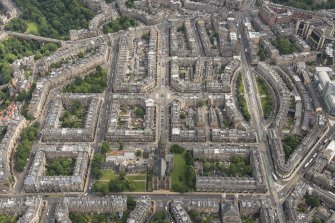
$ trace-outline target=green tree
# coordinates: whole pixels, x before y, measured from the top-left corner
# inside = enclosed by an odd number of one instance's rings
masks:
[[[185,173],[186,185],[189,189],[194,189],[196,176],[195,173],[194,168],[191,166],[187,166]]]
[[[102,144],[101,149],[101,153],[104,154],[105,154],[111,150],[110,147],[110,143],[106,141],[103,141]]]
[[[144,117],[145,113],[145,110],[141,107],[136,107],[135,111],[134,112],[137,117]]]
[[[296,148],[297,148],[301,141],[301,137],[295,135],[290,134],[286,136],[283,141],[283,146],[285,154],[285,158],[288,159],[289,157]]]
[[[125,177],[126,175],[125,171],[120,171],[119,176],[120,181],[121,180],[125,180]]]
[[[197,107],[201,107],[205,106],[206,101],[205,103],[205,101],[201,99],[201,100],[198,101],[197,106]]]
[[[293,43],[291,43],[288,39],[284,38],[286,39],[277,39],[273,41],[273,45],[278,49],[280,53],[285,55],[288,54],[292,54],[295,50],[296,49]]]
[[[119,145],[119,150],[123,150],[124,148],[124,143],[120,140],[118,141]]]
[[[90,20],[94,17],[95,13],[86,6],[82,1],[78,0],[65,1],[63,0],[50,0],[46,1],[42,0],[15,0],[16,5],[20,8],[20,14],[18,19],[13,19],[6,27],[7,31],[8,30],[23,32],[27,31],[27,21],[35,23],[38,27],[40,35],[55,38],[66,39],[69,34],[69,30],[76,29],[88,28],[88,24]]]
[[[102,171],[100,170],[102,162],[105,160],[105,156],[101,154],[95,154],[92,161],[92,171],[91,171],[94,178],[96,179],[100,179],[102,175]]]
[[[173,186],[172,184],[172,190],[176,192],[184,193],[188,191],[187,187],[183,185],[178,184],[174,184]]]
[[[316,197],[312,195],[307,195],[305,199],[307,205],[313,208],[321,206],[320,205],[320,200]]]
[[[195,210],[191,210],[189,213],[190,217],[193,222],[202,223],[204,222],[202,218],[203,217],[201,217],[199,212]]]
[[[313,215],[312,223],[322,223],[322,222],[318,217],[314,216]]]
[[[134,210],[136,205],[136,202],[132,196],[127,196],[127,209],[130,210]]]
[[[142,151],[140,150],[136,150],[135,155],[138,157],[140,157],[142,153]]]
[[[172,146],[171,144],[170,151],[172,153],[182,154],[185,150],[186,149],[178,144],[173,144]]]
[[[26,31],[28,26],[27,23],[27,22],[20,18],[14,18],[14,20],[13,18],[9,24],[6,24],[5,29],[8,30],[16,31],[20,32],[24,32]]]
[[[185,161],[186,161],[186,165],[193,165],[194,163],[194,161],[191,151],[186,151],[184,155]]]
[[[169,214],[165,211],[157,211],[152,218],[150,222],[151,223],[170,223],[168,215],[169,217]]]

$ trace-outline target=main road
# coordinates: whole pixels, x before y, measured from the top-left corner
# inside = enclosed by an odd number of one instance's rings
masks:
[[[237,16],[238,30],[241,37],[240,39],[241,49],[241,57],[242,65],[244,73],[243,74],[244,86],[246,86],[245,92],[247,92],[246,97],[248,107],[252,117],[251,121],[251,125],[257,132],[260,151],[262,156],[262,160],[264,165],[265,177],[267,181],[270,199],[273,207],[276,207],[278,216],[280,222],[285,222],[285,219],[282,206],[277,193],[276,188],[272,179],[271,168],[270,162],[271,158],[269,154],[269,150],[266,145],[266,140],[264,132],[264,127],[262,113],[259,102],[257,97],[258,91],[257,92],[255,77],[251,73],[249,61],[246,56],[247,47],[245,43],[245,34],[243,31],[243,18],[249,15],[247,10]]]

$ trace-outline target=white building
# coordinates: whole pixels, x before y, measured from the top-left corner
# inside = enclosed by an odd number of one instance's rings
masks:
[[[125,150],[121,151],[119,150],[115,150],[111,152],[106,154],[106,162],[112,162],[116,164],[119,164],[126,165],[129,163],[135,162],[136,158],[135,153],[134,151],[129,151]]]
[[[315,78],[316,83],[317,81],[317,85],[319,92],[320,92],[327,107],[328,112],[332,115],[335,115],[335,77],[334,73],[332,69],[328,67],[316,67]]]

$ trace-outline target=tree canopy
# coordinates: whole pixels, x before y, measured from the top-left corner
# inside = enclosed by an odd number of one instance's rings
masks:
[[[298,146],[299,145],[301,141],[301,137],[299,136],[290,134],[285,137],[283,141],[283,146],[285,154],[285,158],[288,159],[289,157]]]
[[[171,144],[170,151],[172,153],[182,154],[185,150],[186,149],[178,144],[173,144],[172,146]]]
[[[274,0],[275,3],[277,3],[289,6],[306,10],[314,10],[327,9],[331,9],[335,8],[335,0],[320,1],[312,0]]]
[[[60,120],[62,123],[62,128],[83,128],[85,124],[86,115],[87,111],[87,109],[84,105],[83,106],[79,100],[74,100],[71,105],[65,106],[64,107],[64,112],[60,119]]]
[[[95,14],[93,11],[83,4],[83,2],[79,0],[13,0],[19,8],[21,13],[20,14],[19,19],[15,19],[7,25],[6,24],[6,29],[15,31],[24,32],[26,31],[28,22],[35,22],[38,26],[39,34],[42,36],[55,38],[60,39],[67,39],[69,34],[69,30],[75,29],[79,29],[88,28],[89,21],[93,18]]]
[[[71,158],[65,157],[60,157],[50,160],[48,160],[46,167],[46,175],[49,176],[70,176],[72,175],[75,162],[75,160]]]
[[[25,57],[35,55],[36,60],[40,57],[49,55],[56,50],[59,46],[54,43],[41,43],[36,41],[30,40],[24,40],[14,37],[12,37],[0,42],[0,84],[4,84],[8,83],[11,79],[11,71],[10,64],[16,60]]]
[[[105,141],[103,141],[102,144],[101,149],[101,153],[104,154],[105,154],[111,150],[111,148],[109,147],[111,147],[109,142]]]
[[[20,172],[25,168],[33,143],[37,137],[39,125],[41,125],[37,122],[33,124],[33,125],[26,128],[21,132],[20,138],[20,142],[17,147],[15,156],[16,160],[16,170]]]
[[[107,71],[102,69],[99,65],[96,69],[96,71],[91,73],[84,78],[78,77],[75,78],[74,82],[66,86],[63,90],[64,92],[71,93],[102,93],[105,89],[107,86],[107,80],[108,82],[107,75]]]
[[[157,211],[153,216],[150,222],[151,223],[168,223],[170,222],[169,220],[169,216],[168,218],[169,214],[165,211]]]
[[[106,33],[112,33],[117,32],[121,30],[127,30],[128,28],[137,26],[137,22],[135,20],[128,16],[120,16],[122,17],[118,18],[115,19],[103,26],[103,32]]]
[[[313,208],[318,207],[320,206],[320,202],[319,198],[316,197],[312,195],[307,195],[305,198],[306,204],[311,207]]]
[[[280,54],[287,55],[287,54],[291,54],[296,51],[296,48],[294,44],[290,42],[287,38],[282,38],[284,39],[277,39],[272,42],[273,45],[279,50]]]
[[[101,154],[95,154],[92,161],[92,171],[91,171],[94,178],[96,179],[100,179],[102,175],[101,166],[101,165],[104,161],[105,159],[105,155]]]

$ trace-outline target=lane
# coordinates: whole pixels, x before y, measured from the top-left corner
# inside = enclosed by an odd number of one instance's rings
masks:
[[[251,125],[256,130],[258,137],[258,141],[262,159],[263,161],[263,166],[265,173],[268,186],[270,199],[273,207],[276,207],[280,223],[281,222],[285,222],[285,219],[282,204],[279,200],[275,185],[272,178],[272,174],[270,162],[271,157],[269,153],[269,149],[267,148],[265,135],[264,130],[263,117],[261,117],[262,111],[257,96],[256,82],[255,77],[252,73],[249,62],[247,57],[246,52],[247,47],[245,43],[245,34],[242,29],[243,25],[243,17],[248,16],[248,12],[244,12],[237,16],[237,21],[239,25],[238,30],[242,38],[240,39],[241,47],[241,57],[242,65],[244,73],[242,74],[245,88],[247,104],[252,116]]]

